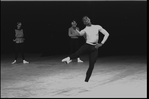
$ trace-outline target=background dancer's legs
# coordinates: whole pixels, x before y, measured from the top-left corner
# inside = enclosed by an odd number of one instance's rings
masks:
[[[63,59],[62,62],[70,63],[70,60],[75,59],[79,57],[83,54],[84,54],[89,51],[89,46],[91,45],[85,44],[78,50],[78,51],[68,57]]]
[[[24,49],[24,45],[22,44],[20,44],[21,53],[22,55],[22,59],[25,60]]]
[[[29,62],[25,60],[24,48],[24,44],[22,43],[20,47],[21,47],[21,50],[23,62],[24,64],[29,63]]]
[[[16,44],[15,59],[12,63],[12,64],[16,63],[17,57],[18,59],[19,49],[20,49],[22,55],[23,63],[29,63],[29,62],[25,60],[24,50],[24,46],[23,43],[18,43],[20,44]]]
[[[12,64],[16,63],[17,57],[18,59],[19,49],[19,44],[15,44],[15,58],[13,62],[12,63]]]
[[[85,44],[81,47],[80,48],[80,49],[73,54],[69,56],[71,60],[72,59],[75,59],[88,52],[89,52],[89,46],[91,45]]]
[[[70,45],[71,43],[70,48],[70,54],[72,54],[76,52],[79,48],[79,39],[77,38],[72,39],[71,37],[71,41]],[[83,62],[78,56],[77,61],[77,62],[82,63]]]

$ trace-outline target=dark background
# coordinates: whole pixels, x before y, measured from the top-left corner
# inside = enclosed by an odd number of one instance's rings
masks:
[[[108,31],[110,35],[107,41],[99,50],[99,56],[106,55],[147,55],[147,1],[88,1],[55,1],[57,2],[51,1],[42,1],[44,2],[38,1],[15,1],[11,2],[6,1],[2,1],[1,4],[1,54],[11,53],[15,53],[15,43],[11,40],[13,40],[15,35],[14,30],[18,21],[22,22],[22,26],[24,30],[25,38],[25,53],[43,53],[46,55],[52,55],[69,54],[70,46],[69,47],[70,42],[70,38],[68,36],[68,29],[71,25],[71,21],[75,19],[77,21],[79,29],[83,29],[85,27],[82,22],[82,17],[86,15],[90,18],[92,23],[100,25]],[[84,37],[80,37],[80,46],[85,43]],[[102,40],[102,34],[100,34],[100,40]]]

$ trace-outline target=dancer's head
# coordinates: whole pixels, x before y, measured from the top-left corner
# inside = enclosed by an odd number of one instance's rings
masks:
[[[17,22],[17,29],[21,29],[22,23],[21,22]]]
[[[89,17],[85,16],[84,16],[82,20],[83,20],[84,25],[89,26],[91,25],[91,22]]]
[[[71,23],[72,27],[76,27],[77,25],[76,21],[73,20]]]

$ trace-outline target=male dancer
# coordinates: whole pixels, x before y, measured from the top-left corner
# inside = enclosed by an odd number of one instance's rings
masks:
[[[68,33],[69,37],[71,38],[70,47],[71,47],[70,50],[71,54],[78,50],[79,42],[79,38],[77,34],[75,32],[76,29],[80,30],[79,29],[79,28],[75,26],[77,25],[76,21],[74,21],[72,22],[71,23],[72,26],[69,28]],[[78,62],[83,62],[78,56],[77,61]]]
[[[94,66],[95,63],[98,57],[98,48],[102,46],[105,42],[109,36],[109,33],[103,28],[99,25],[95,25],[91,24],[91,23],[90,19],[86,16],[84,16],[83,19],[84,26],[85,24],[86,26],[83,30],[79,31],[76,28],[76,35],[77,33],[79,37],[80,36],[86,35],[86,43],[77,51],[73,54],[68,57],[63,59],[62,62],[66,62],[67,64],[71,62],[71,60],[77,58],[81,55],[85,53],[89,53],[89,67],[86,73],[85,83],[86,82],[88,82],[91,76]],[[100,31],[104,36],[103,39],[100,44],[98,41],[99,37],[99,36],[98,32]]]

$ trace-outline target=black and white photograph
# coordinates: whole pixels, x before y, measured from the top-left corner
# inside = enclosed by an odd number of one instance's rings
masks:
[[[147,98],[147,0],[1,0],[1,98]]]

